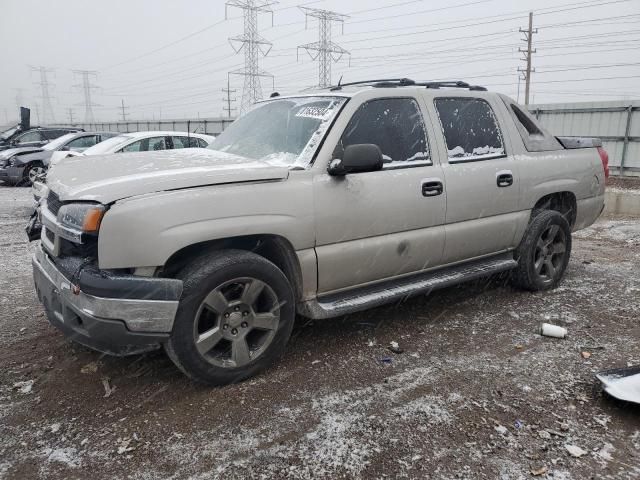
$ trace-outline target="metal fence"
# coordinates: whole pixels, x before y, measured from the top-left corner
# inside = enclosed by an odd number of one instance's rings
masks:
[[[140,131],[187,131],[193,133],[200,133],[212,135],[219,135],[227,126],[233,122],[234,118],[205,118],[207,119],[175,120],[127,121],[109,122],[79,123],[72,125],[90,131],[112,131],[126,133]]]
[[[640,101],[613,101],[611,102],[602,102],[532,105],[528,107],[530,111],[554,136],[585,136],[598,137],[602,139],[604,147],[609,154],[612,173],[620,175],[640,175]]]

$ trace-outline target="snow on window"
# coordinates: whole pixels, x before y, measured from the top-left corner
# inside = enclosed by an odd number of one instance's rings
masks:
[[[447,145],[449,159],[454,160],[467,159],[478,160],[484,158],[491,158],[505,154],[502,135],[493,111],[488,103],[481,99],[460,97],[458,98],[436,98],[435,104]]]
[[[406,162],[430,162],[429,152],[423,119],[416,101],[409,98],[390,98],[369,101],[360,106],[352,117],[343,134],[334,156],[340,158],[343,150],[349,145],[362,144],[375,144],[382,149],[385,166],[399,166]]]

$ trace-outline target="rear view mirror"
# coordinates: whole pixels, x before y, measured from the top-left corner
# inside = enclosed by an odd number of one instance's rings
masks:
[[[346,147],[342,159],[335,159],[330,162],[328,169],[329,175],[340,176],[351,173],[368,172],[381,170],[383,166],[383,154],[380,148],[374,144],[357,144]]]

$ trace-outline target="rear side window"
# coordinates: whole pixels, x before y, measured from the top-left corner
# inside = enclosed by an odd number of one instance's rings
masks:
[[[44,138],[41,133],[42,132],[36,131],[31,131],[17,137],[15,141],[16,144],[19,144],[42,141]]]
[[[84,136],[79,138],[70,141],[67,145],[70,149],[85,149],[90,147],[96,144],[96,136]]]
[[[363,144],[377,144],[383,152],[385,168],[431,164],[423,118],[416,100],[409,98],[389,98],[366,102],[355,112],[342,136],[338,149],[343,151],[348,145]],[[341,152],[337,150],[336,155],[341,157]]]
[[[197,139],[193,137],[175,136],[173,138],[172,136],[173,146],[174,149],[191,148],[198,148],[199,146]]]
[[[143,139],[135,142],[123,148],[121,152],[137,152],[146,151],[163,150],[167,149],[165,137],[153,137],[151,138]]]
[[[529,135],[543,135],[542,131],[539,129],[532,119],[515,105],[512,104],[511,107],[514,114],[520,125],[522,125]]]
[[[500,157],[505,155],[503,139],[497,120],[491,107],[486,101],[476,98],[458,97],[454,98],[435,98],[435,104],[447,146],[448,154],[450,163],[470,161],[476,161]]]

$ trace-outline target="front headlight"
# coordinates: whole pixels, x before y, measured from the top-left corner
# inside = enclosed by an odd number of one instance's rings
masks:
[[[84,233],[97,233],[99,229],[101,221],[106,209],[103,205],[87,203],[72,203],[61,206],[57,216],[61,224],[72,229],[80,231]]]

